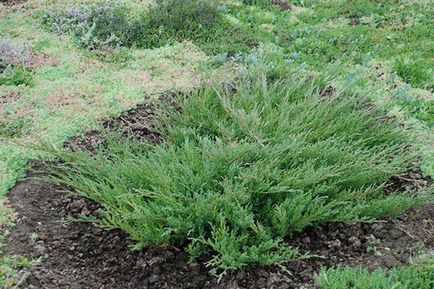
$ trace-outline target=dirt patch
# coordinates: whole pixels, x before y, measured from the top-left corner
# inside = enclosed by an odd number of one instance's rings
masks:
[[[361,18],[355,17],[354,18],[350,18],[349,21],[349,25],[352,26],[356,26],[361,24],[362,23],[360,19]]]
[[[1,3],[6,6],[13,6],[19,4],[21,4],[27,2],[27,0],[0,0],[0,4]]]
[[[410,211],[394,221],[377,222],[372,224],[359,223],[353,224],[329,223],[319,228],[310,228],[288,240],[289,244],[299,247],[302,252],[310,252],[320,257],[289,263],[283,268],[273,266],[252,268],[242,272],[235,272],[227,275],[218,283],[217,279],[209,274],[204,262],[188,263],[188,256],[182,249],[149,247],[140,251],[132,251],[129,246],[133,244],[124,233],[118,230],[106,231],[86,222],[70,222],[70,217],[89,216],[98,213],[99,206],[85,199],[65,193],[61,187],[50,184],[31,173],[26,180],[16,185],[9,194],[9,199],[18,215],[16,226],[8,237],[3,253],[21,255],[34,259],[41,258],[37,265],[29,269],[29,274],[21,273],[26,277],[19,288],[99,288],[122,289],[131,288],[314,288],[313,277],[321,266],[333,266],[339,264],[363,264],[372,269],[380,266],[388,268],[406,263],[409,256],[432,249],[434,242],[434,205],[430,204]]]
[[[293,6],[293,5],[282,0],[273,0],[272,2],[271,0],[271,5],[275,6],[281,9],[282,10],[292,10]]]
[[[103,123],[104,130],[111,132],[118,132],[125,137],[131,137],[143,141],[147,141],[152,144],[156,144],[161,142],[160,136],[156,129],[158,120],[157,111],[155,105],[151,104],[140,104],[135,109],[122,113],[119,117],[107,119]],[[64,146],[75,150],[79,149],[94,152],[98,147],[106,145],[106,139],[103,133],[99,131],[88,131],[84,136],[72,138],[65,143]]]
[[[385,184],[384,191],[386,195],[390,194],[394,192],[417,191],[421,189],[431,187],[434,181],[429,177],[424,177],[420,171],[409,171],[404,174],[400,176],[392,176],[389,181]]]
[[[325,87],[320,93],[320,96],[323,97],[325,97],[333,95],[336,91],[336,89],[331,86],[329,86]]]

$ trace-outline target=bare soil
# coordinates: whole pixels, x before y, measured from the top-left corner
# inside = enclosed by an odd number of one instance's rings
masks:
[[[362,264],[371,269],[381,266],[389,268],[406,263],[410,256],[415,256],[422,252],[432,252],[434,244],[434,204],[428,204],[411,210],[397,219],[370,223],[328,223],[320,227],[311,227],[287,240],[289,244],[317,256],[306,260],[290,262],[284,266],[261,266],[227,274],[220,280],[210,274],[205,264],[207,257],[193,263],[188,263],[188,257],[181,246],[164,248],[150,247],[137,251],[129,249],[133,244],[121,230],[108,231],[97,227],[91,223],[71,221],[73,217],[98,215],[99,206],[83,198],[65,193],[65,188],[51,184],[43,179],[43,174],[29,173],[28,177],[13,188],[7,197],[17,213],[16,226],[12,229],[2,253],[23,256],[39,261],[36,265],[21,272],[22,279],[18,288],[118,289],[137,288],[213,288],[217,289],[256,288],[315,288],[314,277],[322,266],[335,266],[339,264],[357,265]],[[153,106],[148,104],[123,114],[118,118],[105,121],[104,126],[110,130],[114,129],[152,143],[159,143],[160,137],[154,130],[157,118]],[[414,189],[429,186],[433,183],[416,172],[410,172],[405,176],[391,178],[384,191]],[[73,139],[66,144],[70,148],[93,150],[105,142],[103,135],[97,132],[90,132],[82,139]]]

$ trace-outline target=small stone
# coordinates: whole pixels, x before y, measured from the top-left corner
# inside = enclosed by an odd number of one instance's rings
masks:
[[[338,239],[334,240],[329,242],[329,247],[332,248],[340,248],[341,246],[341,241]]]
[[[351,243],[353,247],[359,247],[361,246],[361,242],[357,237],[353,236],[354,237],[349,238],[349,242]]]
[[[157,282],[159,278],[158,275],[153,275],[148,279],[150,280],[148,280],[150,284],[153,284]]]
[[[41,256],[45,254],[47,252],[47,248],[46,247],[39,244],[38,244],[34,246],[34,251],[37,256]]]

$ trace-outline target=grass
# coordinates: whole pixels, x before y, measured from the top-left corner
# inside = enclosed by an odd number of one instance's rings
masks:
[[[408,193],[383,195],[382,186],[391,176],[403,173],[415,159],[409,133],[396,122],[385,117],[384,113],[370,104],[363,95],[353,95],[349,90],[343,89],[327,96],[320,94],[328,84],[322,77],[304,77],[296,71],[288,78],[269,82],[264,71],[251,70],[234,84],[214,85],[205,84],[200,90],[178,100],[183,113],[169,112],[163,117],[162,133],[166,141],[162,145],[152,146],[114,141],[97,155],[52,148],[47,149],[65,163],[55,173],[55,180],[68,186],[82,195],[103,205],[104,213],[98,223],[108,228],[122,228],[137,242],[136,249],[151,244],[188,243],[188,250],[192,258],[207,254],[213,256],[208,262],[214,269],[231,270],[255,264],[278,264],[298,257],[296,249],[288,247],[281,240],[307,227],[329,221],[349,221],[397,216],[401,212],[422,201]]]
[[[380,268],[370,272],[366,269],[362,267],[347,267],[335,269],[327,269],[323,268],[317,279],[320,288],[325,289],[342,289],[347,288],[370,289],[389,289],[393,288],[406,289],[429,289],[434,287],[434,257],[425,257],[421,260],[418,260],[407,266],[397,267],[389,271]]]

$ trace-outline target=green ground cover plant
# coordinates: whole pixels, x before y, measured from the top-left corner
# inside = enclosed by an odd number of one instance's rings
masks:
[[[348,288],[367,289],[389,289],[393,288],[406,289],[429,289],[434,287],[434,257],[425,257],[423,259],[406,266],[394,268],[389,271],[382,269],[377,269],[371,272],[362,267],[347,267],[335,269],[327,269],[323,268],[317,280],[320,288],[327,289],[344,289]]]
[[[33,77],[31,72],[25,69],[20,67],[17,67],[7,66],[0,75],[0,85],[11,85],[15,86],[20,85],[25,85],[29,86],[33,84]]]
[[[288,247],[282,242],[284,238],[309,226],[328,221],[348,221],[395,216],[422,201],[410,193],[382,195],[382,185],[393,175],[398,175],[407,169],[416,158],[410,144],[410,134],[369,102],[363,95],[353,95],[345,89],[326,96],[320,93],[328,85],[322,77],[305,76],[294,71],[291,77],[269,82],[264,71],[253,69],[235,83],[205,85],[196,92],[180,98],[178,103],[182,113],[168,109],[162,116],[164,125],[161,130],[165,143],[155,146],[115,140],[95,155],[84,152],[75,152],[48,146],[43,148],[64,161],[59,170],[53,171],[55,181],[66,185],[103,206],[102,218],[94,221],[106,228],[122,228],[137,242],[136,249],[150,244],[187,243],[192,258],[207,254],[213,256],[208,262],[215,272],[236,269],[255,264],[279,264],[299,257],[296,249]]]

